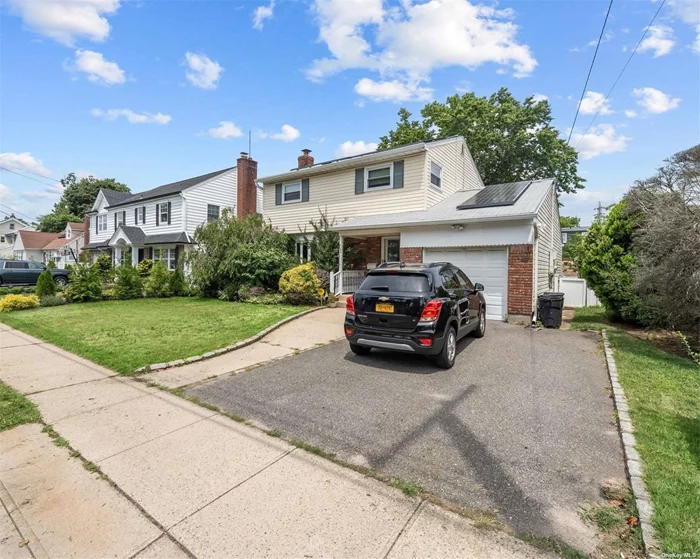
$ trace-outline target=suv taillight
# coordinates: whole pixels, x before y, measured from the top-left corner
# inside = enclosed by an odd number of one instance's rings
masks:
[[[346,313],[354,317],[355,315],[354,296],[348,296],[346,300]]]
[[[431,322],[436,320],[439,316],[443,302],[439,300],[433,299],[428,302],[425,306],[422,312],[420,317],[419,322]]]

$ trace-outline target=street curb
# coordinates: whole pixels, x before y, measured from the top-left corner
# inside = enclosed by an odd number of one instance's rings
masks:
[[[327,306],[319,306],[299,313],[281,320],[255,335],[251,337],[226,347],[205,353],[201,355],[192,356],[184,359],[180,359],[164,363],[156,363],[138,368],[133,371],[134,374],[139,374],[181,366],[213,357],[233,351],[254,343],[285,324],[308,314],[327,308]]]
[[[657,551],[659,546],[652,520],[654,510],[650,495],[643,480],[643,470],[639,454],[636,449],[636,439],[634,435],[634,428],[629,413],[629,408],[625,394],[618,378],[616,365],[613,354],[607,335],[607,331],[603,328],[602,335],[604,348],[615,408],[617,412],[618,428],[624,452],[627,475],[634,495],[639,516],[639,522],[645,554],[651,559],[658,559]]]

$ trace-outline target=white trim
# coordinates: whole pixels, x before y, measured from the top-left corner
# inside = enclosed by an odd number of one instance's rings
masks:
[[[302,180],[296,180],[298,181],[293,181],[282,184],[281,200],[281,204],[289,204],[298,203],[302,201]],[[299,198],[294,200],[285,200],[286,187],[291,186],[298,186]]]
[[[381,237],[381,262],[385,262],[388,261],[388,241],[395,240],[399,242],[399,247],[401,244],[401,240],[400,235],[395,235],[393,236],[389,236]],[[400,249],[399,251],[399,261],[400,259]]]
[[[393,189],[394,181],[394,162],[389,162],[364,168],[364,193],[378,191],[388,189]],[[389,184],[377,187],[369,187],[369,172],[375,170],[384,169],[389,168]]]

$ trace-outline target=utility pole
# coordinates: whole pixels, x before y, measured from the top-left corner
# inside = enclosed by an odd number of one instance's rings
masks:
[[[602,205],[600,201],[599,201],[598,205],[595,209],[596,213],[596,218],[599,222],[601,220],[603,216],[603,212],[605,208]]]

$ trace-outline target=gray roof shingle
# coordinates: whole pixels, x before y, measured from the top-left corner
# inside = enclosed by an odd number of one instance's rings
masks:
[[[124,192],[107,189],[101,189],[102,192],[109,206],[115,205],[120,202],[133,196],[134,194],[130,192]]]

